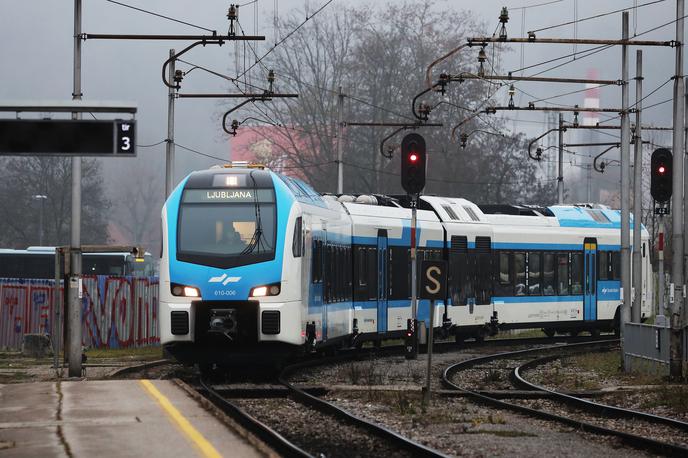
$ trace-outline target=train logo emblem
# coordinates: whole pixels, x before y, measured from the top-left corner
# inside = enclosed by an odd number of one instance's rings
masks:
[[[221,283],[225,286],[229,283],[235,283],[240,281],[242,277],[231,277],[226,275],[228,274],[222,274],[224,275],[213,277],[211,277],[208,281],[208,283]]]

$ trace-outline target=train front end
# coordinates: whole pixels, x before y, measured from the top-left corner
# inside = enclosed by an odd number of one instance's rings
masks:
[[[299,287],[289,288],[290,284],[297,286],[299,279],[291,277],[284,267],[292,259],[285,259],[285,239],[294,219],[293,197],[275,174],[261,168],[219,168],[193,173],[175,189],[168,199],[162,212],[163,234],[163,250],[160,268],[160,294],[159,319],[162,344],[167,352],[183,363],[206,365],[212,364],[225,365],[252,362],[257,355],[271,355],[281,359],[302,344]]]

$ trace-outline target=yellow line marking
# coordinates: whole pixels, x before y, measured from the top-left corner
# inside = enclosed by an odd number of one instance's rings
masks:
[[[154,385],[150,380],[140,380],[139,382],[148,393],[159,403],[161,407],[168,415],[200,450],[203,456],[216,458],[222,456],[204,436],[196,429],[192,425]]]

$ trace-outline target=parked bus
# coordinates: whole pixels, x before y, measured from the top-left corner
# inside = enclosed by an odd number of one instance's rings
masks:
[[[0,249],[0,278],[51,279],[55,279],[55,247],[29,247],[25,250]],[[138,258],[127,252],[108,252],[104,253],[83,253],[82,258],[82,274],[89,275],[131,276],[140,277],[157,275],[154,261],[150,253],[146,252],[143,258]]]

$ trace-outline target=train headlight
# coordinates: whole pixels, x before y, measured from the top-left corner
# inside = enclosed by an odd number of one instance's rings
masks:
[[[279,295],[281,291],[281,285],[278,283],[274,284],[255,287],[250,291],[250,297],[256,297],[275,296]]]
[[[198,288],[189,286],[181,285],[173,283],[171,289],[171,291],[174,296],[193,297],[200,297],[200,292]]]

